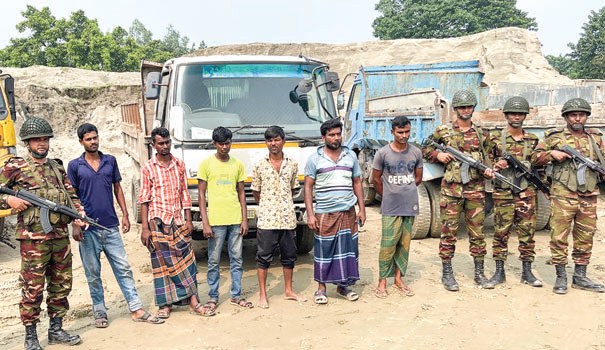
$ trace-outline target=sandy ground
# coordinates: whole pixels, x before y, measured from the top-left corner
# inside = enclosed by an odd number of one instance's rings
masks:
[[[97,329],[92,326],[90,298],[76,243],[71,243],[74,250],[74,285],[69,299],[71,307],[65,328],[81,335],[84,341],[77,349],[192,349],[312,349],[321,347],[426,349],[430,348],[479,349],[488,346],[495,349],[605,349],[605,317],[602,311],[605,295],[570,289],[568,295],[553,295],[554,267],[544,264],[548,258],[548,231],[537,232],[537,274],[546,283],[544,288],[533,288],[519,283],[520,263],[517,259],[516,240],[512,240],[512,253],[506,265],[508,282],[491,290],[478,289],[472,282],[472,260],[467,253],[468,241],[464,235],[460,239],[454,267],[461,289],[459,293],[446,292],[441,285],[437,238],[412,241],[409,269],[405,280],[416,292],[416,296],[406,297],[390,286],[388,299],[378,299],[373,294],[377,279],[377,262],[380,232],[380,216],[376,205],[368,209],[369,215],[365,230],[360,235],[360,280],[354,289],[362,295],[358,302],[350,302],[337,297],[333,287],[328,290],[329,305],[316,305],[311,300],[316,284],[313,280],[313,254],[300,256],[294,274],[294,290],[310,299],[306,304],[283,300],[283,281],[279,264],[273,266],[268,272],[269,309],[240,309],[228,304],[229,276],[228,258],[224,251],[221,267],[221,298],[216,317],[205,318],[189,314],[185,307],[176,310],[163,326],[130,322],[126,305],[105,258],[103,276],[110,321],[109,329]],[[18,252],[1,245],[0,255],[0,347],[4,349],[21,349],[24,333],[18,317],[19,293],[17,279],[19,264]],[[138,238],[139,226],[134,226],[124,239],[140,295],[146,307],[155,312],[149,259]],[[243,284],[244,295],[256,303],[258,299],[258,286],[254,262],[255,240],[247,240],[244,249],[245,262]],[[600,281],[605,281],[605,242],[603,234],[603,222],[599,222],[592,262],[589,269],[590,276]],[[206,276],[207,245],[205,241],[194,242],[198,264],[199,294],[204,301],[208,291]],[[46,346],[47,317],[44,313],[39,329],[42,345]],[[494,267],[493,260],[487,259],[487,273],[492,274]],[[487,234],[491,241],[493,229],[488,221]],[[598,216],[605,215],[601,203]],[[56,350],[68,347],[50,346]]]

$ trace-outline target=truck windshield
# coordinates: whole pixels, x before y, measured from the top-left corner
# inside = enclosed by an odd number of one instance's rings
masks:
[[[336,116],[332,94],[327,91],[325,85],[319,87],[319,93],[313,88],[308,94],[308,110],[307,115],[299,104],[293,104],[289,98],[289,93],[303,79],[309,79],[316,65],[310,64],[276,63],[243,63],[238,64],[187,65],[179,67],[171,115],[176,137],[183,140],[210,140],[213,128],[220,126],[230,127],[279,125],[283,127],[287,133],[306,138],[319,139],[321,135],[319,129],[321,123],[330,118],[319,102],[320,97],[331,115]],[[251,128],[234,134],[233,140],[262,140],[264,132],[262,128]],[[318,85],[324,81],[324,70],[316,70],[316,78]]]

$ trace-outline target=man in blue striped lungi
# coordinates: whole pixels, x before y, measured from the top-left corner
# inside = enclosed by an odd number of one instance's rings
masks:
[[[315,231],[314,250],[314,278],[318,283],[318,288],[313,298],[317,304],[327,304],[326,283],[331,283],[337,285],[337,295],[351,301],[357,300],[360,296],[349,288],[359,279],[358,260],[358,224],[364,225],[366,219],[362,187],[360,179],[361,169],[354,153],[342,145],[342,123],[336,119],[330,119],[322,124],[320,129],[325,146],[318,147],[317,152],[308,158],[305,170],[305,198],[308,226]],[[316,207],[313,207],[313,191],[315,191]],[[359,213],[355,212],[355,203],[359,204]]]

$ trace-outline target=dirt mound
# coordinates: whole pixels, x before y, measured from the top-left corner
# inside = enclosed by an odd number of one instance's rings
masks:
[[[260,43],[214,47],[196,52],[197,55],[247,54],[252,55],[303,55],[319,59],[330,64],[332,70],[337,71],[342,78],[347,73],[356,71],[359,65],[369,66],[376,65],[399,65],[443,62],[450,61],[480,60],[485,70],[485,82],[491,86],[499,82],[525,82],[549,84],[573,84],[569,78],[560,74],[549,65],[541,51],[541,44],[534,32],[518,28],[503,28],[463,37],[444,39],[404,39],[385,41],[375,41],[336,45],[303,43],[299,44],[282,44]]]

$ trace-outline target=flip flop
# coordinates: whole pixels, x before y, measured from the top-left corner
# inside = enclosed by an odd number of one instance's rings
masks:
[[[143,315],[139,318],[131,319],[135,322],[142,322],[154,324],[163,324],[165,321],[159,317],[153,316],[148,312],[145,312],[144,315]]]
[[[355,292],[350,289],[343,287],[341,287],[340,291],[337,291],[337,295],[347,300],[351,301],[355,301],[359,299],[359,295]]]
[[[320,304],[326,304],[328,303],[328,299],[326,295],[326,292],[322,290],[317,290],[314,294],[314,299],[315,303]]]
[[[405,295],[410,297],[415,295],[415,292],[408,288],[405,288],[397,285],[393,285],[394,287]]]
[[[303,297],[300,296],[296,297],[291,297],[285,296],[284,298],[285,300],[289,300],[301,302],[307,302],[307,299]]]
[[[374,293],[376,297],[383,299],[387,297],[388,295],[387,291],[386,290],[382,290],[378,288],[376,288]]]

